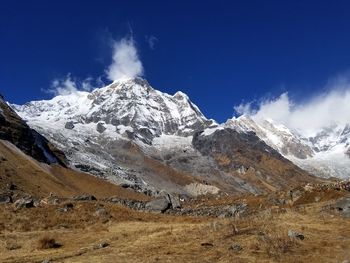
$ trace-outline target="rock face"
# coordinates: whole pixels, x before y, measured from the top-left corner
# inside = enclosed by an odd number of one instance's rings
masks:
[[[282,187],[287,187],[304,180],[312,180],[309,175],[302,170],[295,167],[292,163],[288,161],[280,154],[261,140],[253,132],[242,133],[230,128],[223,128],[212,131],[197,132],[193,137],[192,144],[203,156],[209,156],[215,160],[220,169],[228,173],[236,171],[237,175],[247,183],[251,182],[254,186],[254,181],[258,180],[265,183],[266,188],[275,189]],[[242,167],[249,167],[244,170],[242,174]],[[260,189],[265,188],[260,186]]]
[[[256,160],[252,159],[252,163],[258,162],[260,157],[247,151],[251,150],[255,150],[261,152],[267,152],[272,156],[276,158],[282,159],[282,156],[276,151],[267,145],[262,141],[253,133],[240,133],[232,129],[228,128],[226,129],[219,129],[212,133],[208,135],[198,132],[193,136],[192,145],[204,155],[213,155],[220,154],[227,156],[229,160],[236,160],[235,155],[251,155],[251,158],[257,158]],[[242,165],[234,163],[234,161],[226,161],[228,162],[222,161],[222,166],[227,167],[232,167],[236,169],[240,169]]]
[[[332,177],[347,178],[350,173],[350,160],[349,156],[350,134],[350,124],[346,125],[330,125],[316,132],[312,135],[303,135],[296,131],[294,131],[281,124],[277,123],[272,120],[256,118],[243,115],[238,118],[234,118],[227,121],[224,126],[234,129],[242,133],[253,132],[264,142],[303,169],[315,175],[325,177]]]
[[[0,139],[9,141],[15,145],[25,153],[31,156],[39,161],[51,164],[52,163],[59,163],[64,165],[66,161],[63,153],[57,149],[51,144],[42,136],[34,130],[29,127],[0,96]]]
[[[167,197],[162,197],[151,201],[146,204],[146,209],[153,211],[162,212],[162,213],[166,211],[166,210],[170,208],[171,204]]]
[[[314,151],[310,146],[306,144],[304,140],[292,133],[289,129],[282,125],[277,125],[270,121],[266,120],[261,120],[259,123],[248,116],[241,116],[241,117],[228,120],[225,125],[226,126],[234,129],[240,132],[253,132],[262,140],[267,144],[285,156],[289,156],[290,155],[300,159],[305,159],[314,155]]]

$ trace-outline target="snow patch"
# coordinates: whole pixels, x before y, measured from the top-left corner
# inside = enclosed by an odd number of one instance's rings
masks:
[[[219,127],[209,128],[205,129],[202,134],[202,135],[207,136],[211,135],[212,134],[218,130],[220,130],[224,129],[224,127],[218,126]]]

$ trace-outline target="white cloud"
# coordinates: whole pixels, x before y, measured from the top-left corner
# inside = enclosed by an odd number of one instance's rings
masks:
[[[122,79],[127,79],[142,76],[144,71],[142,64],[139,58],[138,52],[134,41],[132,37],[124,38],[118,41],[115,41],[113,45],[113,62],[106,71],[108,79],[114,81]]]
[[[44,90],[44,92],[52,94],[55,96],[60,95],[69,95],[75,93],[79,91],[90,91],[96,88],[97,87],[103,86],[104,84],[101,79],[102,78],[97,78],[96,80],[90,77],[85,79],[85,80],[80,81],[76,79],[71,77],[71,74],[69,74],[64,78],[58,79],[54,79],[51,84],[51,86],[48,90]]]
[[[284,93],[277,98],[269,100],[264,100],[259,103],[257,107],[252,106],[253,103],[242,104],[235,107],[236,113],[249,115],[259,121],[259,120],[268,118],[278,123],[282,123],[289,128],[297,131],[305,136],[313,136],[323,128],[332,126],[333,125],[345,125],[350,123],[350,82],[342,80],[340,81],[332,82],[332,86],[328,86],[326,92],[316,95],[301,103],[298,103],[291,100],[287,93]]]
[[[138,77],[142,76],[144,71],[136,47],[134,39],[131,37],[125,37],[118,41],[113,41],[113,50],[112,63],[105,72],[108,79],[113,81]],[[105,86],[105,83],[101,80],[106,76],[101,76],[97,78],[88,77],[84,81],[74,77],[69,73],[66,77],[54,79],[51,84],[50,88],[41,90],[46,93],[53,94],[54,96],[61,95],[67,95],[81,91],[92,91],[93,89]]]
[[[158,41],[158,38],[152,35],[151,36],[147,36],[145,37],[146,41],[148,44],[151,50],[154,50],[155,46]]]

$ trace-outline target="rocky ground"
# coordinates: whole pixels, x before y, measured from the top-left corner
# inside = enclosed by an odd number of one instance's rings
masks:
[[[145,200],[122,199],[117,197],[97,198],[88,194],[62,198],[53,195],[38,199],[27,196],[17,197],[12,195],[10,200],[3,198],[0,207],[0,262],[234,262],[347,262],[350,258],[350,194],[348,189],[335,184],[318,184],[302,186],[289,191],[263,195],[242,195],[238,196],[216,195],[209,195],[194,199],[185,200],[180,197],[166,194],[156,199]]]

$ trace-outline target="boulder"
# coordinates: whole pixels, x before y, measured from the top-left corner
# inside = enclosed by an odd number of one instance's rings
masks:
[[[31,198],[22,198],[18,199],[14,204],[14,206],[16,209],[25,208],[29,208],[34,207],[34,200]]]
[[[70,129],[71,130],[75,127],[73,121],[68,121],[70,122],[66,122],[65,127],[66,129]]]
[[[3,203],[12,203],[12,198],[10,194],[2,193],[0,193],[0,204]]]
[[[63,213],[69,212],[68,211],[68,209],[63,207],[64,208],[58,208],[57,211]]]
[[[99,208],[95,211],[94,215],[97,217],[104,217],[102,218],[110,217],[110,215],[108,211],[104,208]]]
[[[64,203],[64,208],[71,209],[73,209],[74,206],[73,203],[66,203],[65,205]]]
[[[243,175],[247,174],[246,173],[246,169],[247,170],[243,165],[241,167],[237,169],[238,174]]]
[[[275,205],[277,206],[284,205],[287,203],[287,200],[283,198],[277,198],[271,197],[273,198],[269,198],[269,201]]]
[[[244,249],[242,247],[240,244],[234,244],[232,245],[231,245],[230,249],[234,251],[234,252],[238,252]]]
[[[8,183],[6,186],[8,190],[12,191],[17,189],[17,186],[16,185],[12,183]]]
[[[172,209],[180,209],[181,207],[180,199],[179,196],[171,194],[169,194],[169,198],[171,203]]]
[[[107,242],[103,242],[98,244],[97,244],[93,246],[93,249],[99,249],[104,248],[109,246],[109,243]]]
[[[65,206],[58,208],[57,212],[58,211],[64,213],[65,213],[73,209],[74,205],[71,203],[67,203],[65,204],[63,205]]]
[[[228,208],[228,212],[230,216],[238,216],[245,212],[247,208],[247,204],[243,203],[238,203],[233,205]]]
[[[167,197],[161,197],[154,200],[147,202],[145,208],[148,210],[155,211],[163,213],[170,208],[171,204]]]
[[[102,124],[104,123],[98,123],[96,127],[96,129],[99,133],[103,133],[106,129],[106,127]]]
[[[345,217],[350,218],[350,197],[345,197],[338,199],[335,204],[334,207],[341,215]]]
[[[297,200],[301,197],[303,193],[299,190],[294,190],[293,192],[292,190],[290,194],[292,198],[292,201],[296,201]]]

